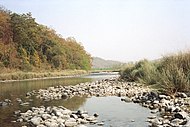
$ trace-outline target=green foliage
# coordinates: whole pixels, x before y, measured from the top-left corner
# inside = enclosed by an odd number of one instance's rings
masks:
[[[132,64],[128,65],[128,67],[122,72],[121,73],[122,78],[126,79],[128,81],[132,82],[137,81],[143,83],[151,84],[155,84],[156,82],[156,64],[147,60],[143,60],[136,63],[137,64]]]
[[[59,36],[54,30],[42,25],[36,23],[34,18],[32,17],[31,13],[23,14],[12,13],[0,8],[0,60],[1,66],[8,68],[12,68],[19,69],[27,71],[30,71],[36,68],[41,69],[45,68],[58,69],[82,69],[89,70],[91,67],[91,56],[85,51],[83,46],[78,43],[74,38],[69,38],[65,39]]]
[[[143,83],[150,85],[156,84],[159,85],[161,89],[169,94],[174,94],[179,91],[189,91],[190,89],[190,52],[185,52],[187,53],[180,53],[175,55],[167,56],[163,57],[161,60],[153,61],[148,61],[146,60],[140,61],[127,67],[124,71],[120,72],[121,78],[125,79],[128,81],[135,81]]]

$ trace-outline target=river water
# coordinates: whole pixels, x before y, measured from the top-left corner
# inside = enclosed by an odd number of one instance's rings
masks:
[[[104,121],[104,127],[147,127],[148,123],[145,122],[148,115],[150,115],[150,111],[147,109],[137,104],[131,103],[126,103],[121,101],[121,98],[117,97],[93,97],[89,98],[85,97],[74,97],[70,99],[64,100],[55,100],[48,102],[43,101],[34,97],[30,98],[26,98],[26,93],[30,91],[45,88],[52,86],[63,85],[75,85],[79,83],[86,82],[90,82],[107,78],[114,77],[118,75],[93,74],[91,75],[78,77],[68,78],[49,79],[29,81],[18,81],[14,82],[0,83],[0,101],[5,99],[9,99],[12,101],[13,105],[8,106],[4,107],[0,107],[0,127],[22,127],[21,123],[10,122],[16,120],[13,111],[20,110],[24,112],[34,106],[38,107],[42,105],[47,106],[63,106],[71,110],[77,110],[79,109],[88,111],[91,116],[95,113],[98,113],[99,115],[98,121]],[[16,100],[17,98],[21,98],[23,101],[30,102],[30,106],[20,106]],[[86,125],[92,127],[98,126],[96,125]]]

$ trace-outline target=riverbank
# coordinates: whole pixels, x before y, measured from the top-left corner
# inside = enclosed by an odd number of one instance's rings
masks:
[[[9,82],[18,81],[33,80],[50,79],[60,78],[75,77],[83,75],[89,74],[89,72],[85,70],[63,70],[61,71],[51,71],[35,72],[37,71],[33,72],[29,72],[17,71],[6,73],[1,73],[0,76],[0,82]]]
[[[147,122],[151,123],[150,124],[150,127],[156,127],[163,126],[176,127],[181,126],[186,127],[190,126],[189,110],[190,104],[190,97],[188,96],[184,93],[177,93],[175,97],[172,97],[162,93],[159,93],[146,86],[132,82],[126,82],[116,78],[112,79],[108,79],[94,82],[81,83],[74,86],[60,86],[50,87],[46,89],[41,89],[36,91],[32,91],[27,93],[27,97],[35,96],[45,101],[57,100],[62,99],[66,99],[71,98],[75,96],[86,96],[90,97],[95,96],[99,97],[112,96],[117,96],[121,97],[121,101],[127,102],[125,103],[132,102],[137,103],[145,107],[150,109],[152,114],[151,116],[147,116]]]

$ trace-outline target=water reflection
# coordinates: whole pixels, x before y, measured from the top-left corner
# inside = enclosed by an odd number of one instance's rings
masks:
[[[72,110],[76,110],[82,105],[85,103],[86,99],[85,97],[74,97],[70,99],[64,100],[58,100],[47,102],[41,100],[36,98],[37,97],[27,98],[25,96],[27,92],[34,90],[43,89],[51,86],[64,85],[75,85],[79,83],[86,82],[91,82],[92,80],[91,78],[80,77],[76,78],[71,78],[53,79],[37,80],[31,81],[27,81],[0,83],[0,100],[3,100],[7,98],[11,100],[12,100],[13,105],[6,107],[0,107],[0,126],[5,127],[19,127],[21,126],[20,123],[14,123],[10,121],[14,121],[17,119],[13,116],[13,112],[17,110],[20,110],[24,112],[34,106],[36,106],[37,107],[42,105],[47,106],[63,106]],[[16,98],[20,98],[25,101],[27,102],[31,101],[30,102],[29,106],[20,106],[18,102],[17,103]],[[31,98],[32,100],[32,101],[30,100]]]
[[[147,127],[148,125],[149,124],[145,122],[147,118],[150,114],[150,110],[139,105],[134,103],[131,103],[121,102],[121,100],[119,97],[115,97],[111,96],[113,97],[96,97],[88,98],[83,106],[80,107],[81,110],[87,110],[90,114],[97,113],[99,114],[99,122],[104,121],[105,124],[104,127]],[[91,127],[95,127],[98,125],[87,125]]]
[[[0,108],[0,126],[5,127],[18,127],[22,126],[21,123],[14,123],[10,121],[16,121],[16,117],[13,116],[13,112],[17,110],[24,112],[32,107],[47,106],[63,106],[71,110],[79,110],[77,109],[87,110],[92,116],[94,112],[99,114],[99,121],[104,121],[105,123],[104,127],[108,127],[112,126],[117,127],[145,127],[149,125],[145,122],[146,118],[150,113],[148,109],[144,108],[137,104],[131,103],[125,103],[120,101],[120,98],[116,97],[94,97],[90,98],[82,97],[75,97],[65,100],[55,100],[47,102],[36,98],[35,96],[28,98],[25,96],[28,91],[37,90],[43,88],[43,89],[51,86],[64,85],[75,85],[79,83],[85,82],[89,82],[100,79],[114,77],[118,75],[91,75],[75,78],[53,79],[40,80],[32,81],[13,82],[5,83],[0,83],[0,100],[7,98],[11,99],[13,101],[13,105],[8,107]],[[16,99],[16,98],[20,98],[27,102],[30,102],[29,106],[20,106]],[[98,125],[89,125],[87,126],[94,127]],[[134,122],[130,121],[134,120]]]
[[[20,81],[14,82],[0,83],[0,100],[2,100],[6,98],[13,99],[13,101],[15,97],[22,97],[24,95],[29,91],[41,89],[46,88],[51,86],[64,85],[75,85],[82,82],[89,82],[93,80],[91,78],[87,78],[83,77],[85,78],[71,78],[53,79],[36,80],[32,81]]]

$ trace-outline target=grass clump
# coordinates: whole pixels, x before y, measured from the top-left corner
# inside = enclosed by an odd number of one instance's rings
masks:
[[[156,82],[156,76],[157,74],[156,65],[157,67],[156,63],[152,62],[149,61],[145,59],[146,60],[142,60],[134,64],[129,64],[125,70],[120,72],[121,77],[126,80],[130,82],[132,82],[136,81],[142,83],[151,84],[155,84]]]
[[[128,81],[133,81],[151,85],[155,84],[156,85],[164,91],[168,93],[169,94],[174,94],[177,92],[186,92],[190,90],[190,52],[181,53],[183,52],[177,54],[166,56],[165,56],[159,60],[154,61],[142,60],[136,63],[129,66],[124,70],[120,72],[121,78],[122,78]]]

